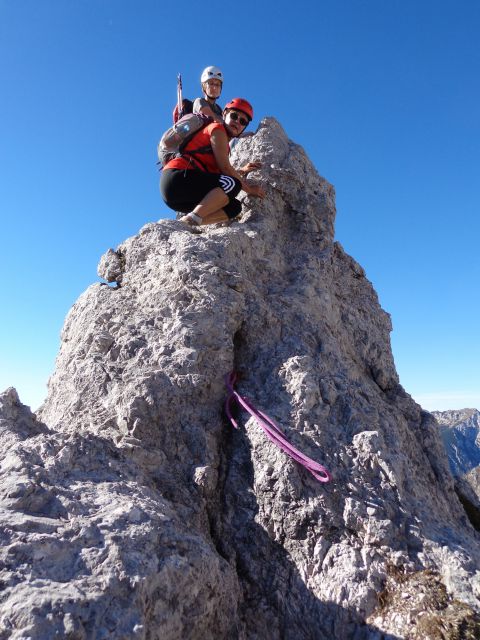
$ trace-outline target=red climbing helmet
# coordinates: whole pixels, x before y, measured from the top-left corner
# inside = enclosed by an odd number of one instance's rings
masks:
[[[242,98],[235,98],[225,105],[225,110],[234,109],[242,112],[249,118],[250,122],[253,118],[253,109],[250,103],[246,100]]]

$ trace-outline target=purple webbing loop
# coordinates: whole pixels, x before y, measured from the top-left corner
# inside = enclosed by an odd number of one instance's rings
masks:
[[[254,418],[270,440],[288,455],[303,466],[319,481],[324,483],[328,482],[332,479],[330,474],[325,467],[310,458],[297,449],[286,439],[278,426],[269,416],[258,410],[245,398],[240,395],[234,388],[237,377],[236,372],[231,372],[225,379],[227,388],[229,392],[225,402],[225,412],[233,427],[238,429],[238,425],[232,415],[230,407],[231,403],[234,399]]]

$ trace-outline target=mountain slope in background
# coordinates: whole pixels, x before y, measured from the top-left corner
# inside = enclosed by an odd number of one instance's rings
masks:
[[[476,409],[463,409],[438,412],[432,412],[440,427],[440,431],[447,453],[451,470],[455,477],[461,477],[480,465],[480,412]]]

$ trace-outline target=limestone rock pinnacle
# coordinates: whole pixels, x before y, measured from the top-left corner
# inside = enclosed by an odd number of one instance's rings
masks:
[[[172,640],[237,638],[338,640],[420,637],[420,621],[437,614],[430,593],[443,593],[437,609],[453,608],[452,618],[477,630],[480,589],[480,540],[457,497],[434,419],[413,401],[400,385],[390,346],[391,323],[362,267],[334,241],[335,196],[333,187],[319,175],[301,147],[291,142],[276,119],[266,118],[254,136],[237,141],[232,161],[260,160],[264,166],[255,176],[268,189],[265,201],[245,198],[241,220],[192,234],[178,221],[151,222],[101,259],[98,271],[105,282],[92,284],[79,298],[65,319],[60,350],[44,407],[34,417],[11,390],[0,396],[0,442],[5,448],[0,481],[3,497],[1,638],[127,638]],[[295,446],[330,469],[334,481],[323,486],[269,442],[247,414],[239,413],[240,430],[234,432],[223,416],[224,376],[234,369],[240,374],[239,390],[277,421]],[[403,592],[415,594],[415,615],[395,605]]]

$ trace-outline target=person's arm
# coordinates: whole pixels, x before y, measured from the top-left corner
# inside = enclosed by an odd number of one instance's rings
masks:
[[[239,180],[242,184],[242,188],[247,194],[263,198],[265,194],[263,188],[258,185],[253,184],[246,180],[244,176],[241,172],[236,170],[231,164],[229,158],[229,147],[227,134],[223,128],[218,128],[213,131],[211,135],[211,142],[212,150],[219,168],[222,174],[231,176]]]
[[[206,99],[198,98],[194,101],[193,110],[194,113],[201,113],[212,118],[215,122],[223,123],[223,118],[214,112]]]
[[[210,117],[215,121],[220,123],[224,122],[221,116],[216,115],[213,111],[210,106],[203,106],[200,110],[201,113]]]

